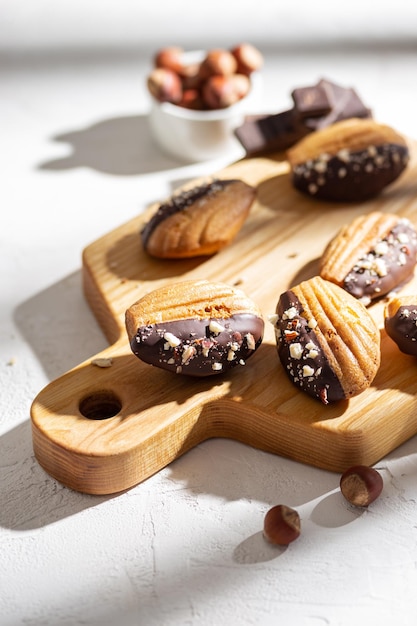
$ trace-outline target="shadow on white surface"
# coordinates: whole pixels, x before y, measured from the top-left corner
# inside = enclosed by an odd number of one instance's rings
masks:
[[[15,323],[41,364],[48,380],[53,380],[73,367],[106,348],[108,344],[83,296],[81,281],[81,271],[77,271],[20,304],[14,312]]]
[[[363,514],[364,509],[351,506],[346,503],[338,488],[334,493],[331,493],[319,501],[311,512],[310,519],[318,526],[328,528],[337,528],[350,523]]]
[[[155,143],[150,132],[147,115],[132,115],[101,120],[87,127],[62,132],[52,137],[52,141],[68,144],[71,148],[71,154],[38,164],[39,170],[60,171],[83,167],[90,168],[99,172],[116,176],[132,176],[168,170],[177,167],[181,162],[164,154]]]
[[[57,283],[21,303],[14,312],[15,323],[42,366],[48,380],[52,380],[101,350],[108,345],[82,294],[81,281],[81,272],[75,272]],[[2,487],[0,494],[0,526],[19,531],[43,527],[97,505],[114,496],[91,496],[68,489],[50,477],[37,462],[33,452],[30,419],[0,436],[1,451]]]
[[[0,436],[1,451],[2,488],[0,492],[0,526],[17,531],[23,531],[43,527],[86,510],[108,500],[115,496],[91,496],[79,493],[68,489],[54,480],[40,467],[33,454],[30,421],[28,420]]]
[[[280,556],[288,549],[288,546],[276,546],[267,542],[263,535],[263,531],[260,531],[247,538],[238,545],[234,551],[233,556],[233,561],[241,565],[245,565],[265,562],[277,559]]]

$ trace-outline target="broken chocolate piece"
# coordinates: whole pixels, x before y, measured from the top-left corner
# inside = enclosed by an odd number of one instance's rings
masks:
[[[291,93],[295,108],[282,112],[269,115],[247,117],[242,125],[235,130],[235,135],[246,151],[247,155],[252,155],[286,150],[313,131],[325,128],[338,121],[351,118],[372,118],[372,112],[362,101],[356,91],[352,88],[346,88],[326,79],[321,79],[316,85],[296,88]]]
[[[314,117],[305,120],[305,124],[312,130],[316,130],[324,128],[338,121],[351,118],[368,118],[372,116],[370,110],[362,101],[356,91],[352,88],[342,88],[335,84],[328,81],[319,81],[325,89],[327,89],[332,106],[331,111],[326,115],[320,118]]]
[[[239,127],[235,131],[236,136],[245,149],[247,154],[252,155],[259,153],[272,152],[277,152],[286,150],[310,132],[304,125],[298,124],[295,116],[293,110],[288,110],[277,114],[262,116],[254,116],[246,118],[245,122]]]
[[[297,88],[292,91],[292,98],[299,117],[303,119],[306,118],[323,116],[328,114],[332,108],[332,102],[327,91],[324,86],[319,84],[317,85]]]

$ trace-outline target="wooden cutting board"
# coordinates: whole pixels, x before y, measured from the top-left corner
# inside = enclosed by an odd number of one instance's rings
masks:
[[[356,463],[372,464],[417,432],[417,360],[401,353],[383,331],[383,301],[369,308],[382,332],[382,365],[370,389],[357,397],[328,407],[302,393],[287,379],[276,353],[273,327],[267,320],[263,344],[245,366],[222,377],[191,379],[148,366],[131,353],[124,324],[125,310],[143,294],[170,281],[197,279],[220,280],[240,287],[259,304],[266,318],[273,313],[280,293],[317,273],[317,263],[324,247],[341,225],[362,213],[374,210],[398,213],[417,224],[417,165],[415,155],[406,173],[377,199],[363,204],[328,204],[304,197],[291,187],[287,163],[277,157],[245,159],[228,167],[218,174],[222,178],[238,177],[258,187],[258,198],[249,218],[233,243],[213,257],[174,261],[155,260],[144,254],[138,233],[154,207],[88,246],[83,252],[83,282],[86,297],[111,346],[49,384],[34,400],[31,411],[34,453],[43,469],[70,488],[92,494],[109,494],[130,488],[152,475],[196,445],[211,437],[228,437],[263,450],[336,472]],[[417,278],[401,290],[405,293],[417,293]],[[111,367],[98,367],[95,359],[111,359]]]

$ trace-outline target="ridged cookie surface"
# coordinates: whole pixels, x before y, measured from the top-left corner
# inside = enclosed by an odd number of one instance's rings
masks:
[[[352,222],[344,225],[326,247],[320,261],[320,276],[337,284],[365,304],[388,293],[411,279],[415,268],[417,256],[417,233],[410,221],[395,214],[373,212],[355,218]]]
[[[214,254],[231,242],[240,230],[247,217],[256,196],[256,189],[240,180],[215,180],[209,183],[200,185],[175,195],[168,201],[162,204],[143,229],[141,235],[143,246],[150,255],[160,258],[185,258],[210,255]]]
[[[362,392],[370,386],[378,370],[380,362],[380,333],[372,317],[363,305],[336,285],[317,276],[296,286],[280,295],[274,321],[278,353],[281,362],[288,376],[295,385],[311,396],[320,400],[325,404],[352,397]]]

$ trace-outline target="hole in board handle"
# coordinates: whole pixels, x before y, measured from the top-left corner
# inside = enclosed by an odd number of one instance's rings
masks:
[[[80,400],[79,409],[82,415],[88,419],[99,420],[107,419],[116,416],[120,411],[122,407],[122,404],[118,397],[111,391],[105,390],[101,390],[92,393]]]

